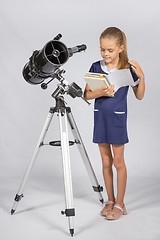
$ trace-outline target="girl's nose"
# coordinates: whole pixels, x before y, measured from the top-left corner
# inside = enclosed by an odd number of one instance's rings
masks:
[[[105,51],[105,56],[108,56],[108,51]]]

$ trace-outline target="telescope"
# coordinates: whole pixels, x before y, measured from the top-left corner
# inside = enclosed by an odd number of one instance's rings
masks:
[[[46,89],[48,85],[52,80],[56,78],[60,81],[56,90],[52,93],[52,97],[55,98],[55,107],[50,107],[48,114],[39,138],[30,162],[23,178],[21,184],[17,193],[15,197],[13,206],[11,210],[11,214],[13,215],[17,207],[19,202],[23,196],[23,191],[31,171],[37,158],[40,148],[46,145],[60,147],[62,152],[62,160],[64,180],[65,200],[65,209],[61,211],[61,214],[66,216],[68,218],[69,226],[69,231],[72,237],[74,233],[74,222],[75,210],[73,200],[72,179],[71,172],[70,155],[69,146],[76,144],[78,148],[83,161],[91,181],[93,190],[98,196],[99,201],[103,204],[104,200],[102,195],[103,187],[99,185],[98,181],[95,174],[91,163],[82,139],[73,116],[71,109],[64,100],[63,94],[67,93],[73,98],[80,97],[84,100],[89,104],[82,96],[82,89],[74,82],[70,84],[67,82],[63,76],[65,70],[59,68],[74,54],[83,51],[86,49],[86,45],[83,44],[72,48],[68,48],[61,42],[58,40],[63,36],[59,33],[54,39],[50,41],[40,50],[34,51],[28,62],[23,69],[23,75],[26,81],[32,85],[36,85],[41,84],[42,89]],[[54,113],[58,117],[59,123],[60,140],[50,141],[47,145],[44,141],[46,135],[52,120]],[[73,135],[75,141],[69,141],[68,130],[68,124]],[[51,78],[47,83],[43,83],[47,78]]]
[[[62,76],[62,74],[66,71],[58,69],[62,66],[62,65],[66,63],[70,57],[72,57],[75,53],[83,51],[87,48],[85,44],[79,45],[71,48],[67,48],[65,44],[58,40],[63,36],[59,33],[54,39],[45,44],[45,46],[40,50],[35,50],[32,55],[29,59],[29,62],[24,66],[23,71],[23,76],[25,80],[29,83],[33,85],[36,85],[41,84],[41,89],[46,89],[48,84],[55,78],[56,78],[61,82],[60,86],[56,90],[57,96],[59,93],[64,94],[64,92],[66,92],[73,97],[77,97],[75,96],[81,97],[82,95],[82,90],[76,83],[72,83],[70,86],[66,80],[65,82]],[[48,78],[52,78],[46,83],[42,83]],[[56,97],[55,93],[51,96]]]

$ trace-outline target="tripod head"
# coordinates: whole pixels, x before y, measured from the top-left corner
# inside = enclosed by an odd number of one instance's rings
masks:
[[[54,74],[54,75],[51,80],[47,83],[42,83],[41,85],[42,89],[46,89],[48,84],[55,78],[57,78],[60,82],[57,87],[55,91],[52,93],[52,97],[56,99],[57,98],[61,95],[64,95],[66,93],[72,97],[73,98],[77,97],[81,97],[84,101],[90,105],[90,103],[84,99],[83,95],[83,91],[82,91],[81,87],[80,87],[74,82],[70,84],[67,82],[63,76],[63,75],[65,72],[65,70],[62,70],[58,69]]]

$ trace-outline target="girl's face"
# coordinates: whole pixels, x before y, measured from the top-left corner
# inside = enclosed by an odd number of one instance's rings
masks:
[[[101,37],[100,42],[101,55],[104,60],[106,64],[106,65],[111,64],[115,64],[117,63],[118,65],[119,60],[119,56],[120,52],[122,52],[124,48],[123,44],[121,47],[120,45],[119,47],[118,42],[116,38],[102,38]]]

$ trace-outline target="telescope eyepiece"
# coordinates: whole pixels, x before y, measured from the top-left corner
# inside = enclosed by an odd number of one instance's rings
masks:
[[[87,47],[85,44],[80,45],[76,46],[78,48],[78,52],[83,51],[85,51]]]
[[[79,45],[71,48],[68,48],[69,53],[69,57],[73,56],[73,54],[79,52],[84,51],[88,48],[87,47],[85,44],[81,44],[83,45]]]

